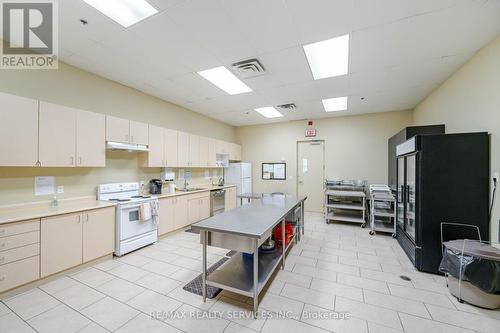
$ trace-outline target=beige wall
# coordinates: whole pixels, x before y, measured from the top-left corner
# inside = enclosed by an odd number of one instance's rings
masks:
[[[314,121],[314,126],[317,130],[318,135],[316,139],[325,140],[325,157],[326,177],[353,179],[364,179],[372,183],[386,183],[388,170],[387,139],[406,126],[411,125],[412,119],[412,111],[400,111],[323,119]],[[257,192],[267,192],[280,191],[290,193],[296,193],[296,159],[297,141],[306,140],[304,133],[307,126],[306,121],[296,121],[284,123],[241,127],[237,128],[237,138],[242,147],[242,160],[253,163],[253,190]],[[261,162],[280,162],[284,158],[287,163],[287,181],[265,181],[261,179]]]
[[[0,70],[0,91],[106,114],[144,122],[234,142],[235,138],[235,128],[228,125],[122,85],[60,62],[59,70]],[[56,176],[56,184],[65,186],[65,194],[58,197],[75,197],[95,194],[97,183],[110,182],[147,180],[159,177],[160,168],[138,168],[137,153],[127,153],[107,152],[107,168],[0,168],[0,205],[23,202],[46,200],[51,198],[44,196],[34,197],[34,177],[38,175]],[[194,169],[192,183],[205,182],[202,169]],[[216,176],[222,173],[218,170]]]
[[[494,41],[477,53],[474,57],[414,109],[414,124],[421,124],[444,123],[448,133],[460,132],[487,131],[491,132],[491,173],[500,172],[500,36]],[[492,234],[492,239],[498,241],[498,220],[500,216],[500,200],[497,200],[494,209],[491,228]]]

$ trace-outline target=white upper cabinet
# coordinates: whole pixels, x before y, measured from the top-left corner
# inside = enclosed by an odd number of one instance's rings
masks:
[[[76,146],[76,118],[77,110],[72,108],[45,102],[40,102],[39,111],[39,161],[42,167],[74,167],[76,164],[75,150]]]
[[[0,166],[36,166],[38,159],[38,101],[36,100],[17,96],[4,93],[0,93]]]
[[[199,139],[199,164],[197,164],[201,167],[205,167],[209,166],[209,138],[200,136]]]
[[[131,143],[143,145],[148,145],[149,140],[148,139],[148,124],[143,123],[134,121],[130,121],[130,137],[129,142]]]
[[[189,142],[190,142],[189,138],[190,134],[183,132],[178,132],[178,166],[181,167],[185,167],[189,166]]]
[[[217,140],[212,138],[209,138],[208,141],[208,166],[211,167],[216,167],[217,144]]]
[[[105,115],[86,111],[78,110],[76,114],[77,121],[76,122],[76,166],[81,167],[105,167],[106,160],[105,149]]]
[[[228,143],[229,149],[229,159],[233,161],[240,161],[241,159],[241,146],[237,144],[233,143]]]
[[[164,129],[164,140],[165,146],[164,144],[165,153],[164,151],[165,161],[165,167],[174,167],[178,166],[178,132],[174,130],[168,129]]]
[[[150,151],[146,154],[148,159],[147,164],[148,167],[161,167],[165,166],[165,159],[164,152],[165,154],[164,141],[164,129],[153,125],[149,125],[149,143],[150,141],[149,147]]]
[[[130,128],[130,121],[128,120],[111,116],[106,116],[106,140],[108,141],[115,142],[128,143],[130,139],[130,134],[129,136]]]
[[[189,134],[189,164],[187,165],[194,167],[200,166],[199,156],[200,154],[200,139],[199,135]]]

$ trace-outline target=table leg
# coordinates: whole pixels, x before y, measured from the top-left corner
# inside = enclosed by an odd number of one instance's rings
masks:
[[[258,289],[258,258],[259,256],[258,241],[259,240],[255,239],[253,263],[253,306],[254,318],[257,318],[258,302],[258,294],[259,296]]]
[[[301,223],[302,235],[304,235],[304,230],[305,218],[304,220],[305,215],[304,211],[305,211],[304,205],[304,201],[302,201],[301,204]]]
[[[203,247],[202,262],[202,291],[203,299],[204,303],[206,301],[207,293],[206,279],[207,277],[207,231],[201,231],[201,235]]]
[[[285,257],[286,249],[285,232],[285,219],[283,219],[282,222],[282,267],[283,271],[285,267]]]
[[[244,198],[240,197],[240,206],[243,206],[243,199]]]

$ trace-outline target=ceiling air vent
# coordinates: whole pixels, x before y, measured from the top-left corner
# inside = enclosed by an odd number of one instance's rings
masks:
[[[296,105],[293,103],[287,103],[289,104],[278,105],[277,108],[283,109],[289,111],[293,111],[297,109]]]
[[[255,77],[265,74],[265,70],[261,63],[256,59],[246,60],[242,61],[232,64],[233,71],[237,74],[243,79]]]

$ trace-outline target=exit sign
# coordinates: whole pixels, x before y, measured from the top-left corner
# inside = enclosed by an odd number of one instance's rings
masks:
[[[305,137],[315,137],[316,135],[316,129],[315,129],[309,128],[311,129],[306,129],[305,133]]]

